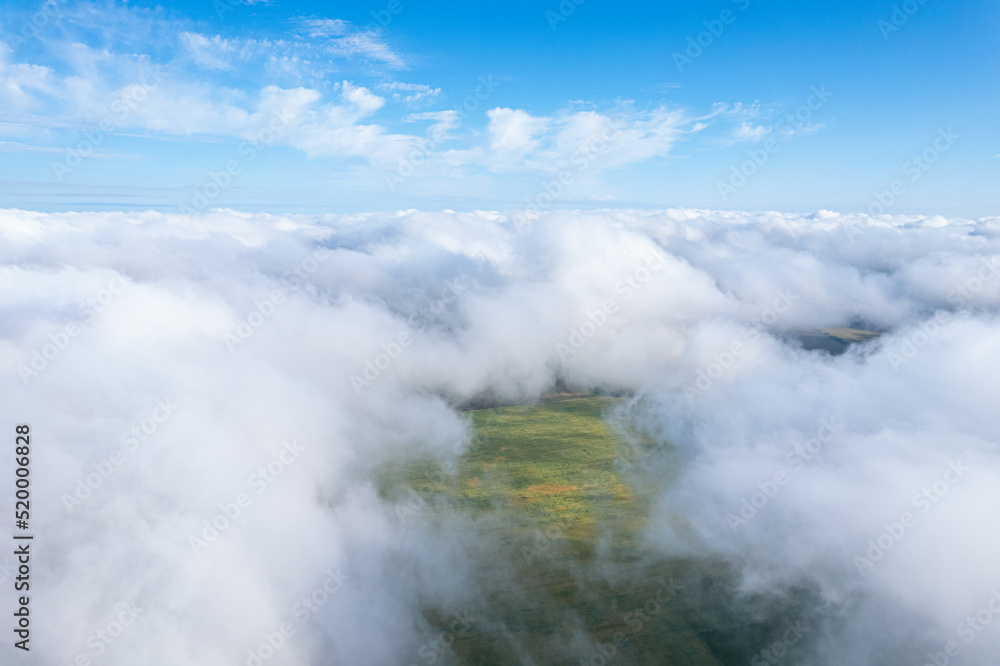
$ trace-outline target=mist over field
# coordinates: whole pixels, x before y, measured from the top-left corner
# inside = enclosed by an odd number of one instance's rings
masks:
[[[380,471],[391,460],[428,456],[447,475],[477,437],[466,405],[531,403],[553,388],[625,397],[606,418],[650,441],[624,473],[657,484],[637,547],[644,558],[694,558],[729,570],[731,608],[745,622],[768,614],[784,623],[745,656],[757,663],[865,663],[929,663],[952,642],[948,660],[991,664],[1000,652],[993,616],[1000,600],[1000,535],[994,525],[1000,506],[1000,382],[1000,218],[715,212],[700,209],[559,211],[534,215],[414,211],[344,215],[268,215],[221,210],[189,215],[158,213],[40,213],[0,210],[1,399],[6,411],[33,426],[34,523],[43,540],[33,568],[38,663],[69,665],[82,654],[100,664],[417,664],[454,661],[438,627],[476,621],[493,547],[459,510],[381,492]],[[567,640],[567,663],[592,663],[605,639],[581,633]],[[596,565],[577,581],[585,587],[621,578],[622,567],[598,548]],[[852,342],[841,354],[806,347],[821,328]],[[17,565],[0,557],[5,580]]]

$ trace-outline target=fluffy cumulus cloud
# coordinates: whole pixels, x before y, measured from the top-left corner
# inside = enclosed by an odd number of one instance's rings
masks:
[[[715,105],[707,116],[679,105],[619,99],[598,108],[586,101],[543,110],[505,106],[507,75],[487,70],[447,89],[429,80],[398,80],[417,60],[399,51],[386,31],[336,18],[300,17],[239,35],[119,2],[99,9],[90,2],[54,8],[50,23],[31,40],[12,31],[0,43],[0,105],[6,119],[0,126],[0,152],[63,152],[63,159],[53,161],[53,173],[61,183],[76,152],[119,162],[109,169],[122,169],[141,154],[156,159],[164,147],[179,142],[195,147],[216,141],[272,143],[293,148],[294,159],[319,162],[335,181],[363,181],[367,188],[384,183],[421,196],[492,191],[512,200],[556,177],[569,198],[588,200],[607,172],[668,157],[682,139],[711,134],[716,123],[736,141],[760,140],[771,131],[762,121],[760,105]],[[154,160],[163,168],[188,174],[203,167],[189,157]],[[9,29],[31,19],[18,15],[8,20]],[[218,3],[227,15],[237,4]],[[166,140],[153,145],[134,136]],[[418,120],[439,120],[432,124],[413,124]]]
[[[419,83],[375,81],[369,85],[335,76],[315,63],[332,53],[340,57],[370,57],[396,67],[402,63],[369,33],[355,31],[343,22],[316,19],[302,25],[315,37],[331,36],[331,40],[311,43],[305,53],[297,40],[235,39],[187,31],[178,34],[181,52],[174,60],[101,50],[77,42],[71,47],[72,57],[58,67],[17,62],[4,43],[0,43],[0,85],[7,93],[0,101],[12,121],[0,129],[0,138],[34,140],[1,143],[2,150],[63,149],[70,143],[103,142],[106,134],[138,133],[191,140],[259,140],[263,133],[269,143],[291,146],[308,158],[338,160],[358,169],[373,168],[389,178],[407,179],[421,166],[411,188],[427,187],[427,179],[440,175],[465,182],[473,171],[499,179],[517,172],[540,178],[568,170],[581,188],[601,172],[667,155],[681,135],[700,129],[683,111],[660,108],[645,110],[623,104],[610,109],[534,116],[524,110],[490,106],[490,97],[502,83],[483,76],[475,92],[455,107],[412,113],[407,110],[441,103],[442,88]],[[390,131],[395,118],[407,129],[414,120],[448,120],[428,127],[425,135]],[[261,85],[234,87],[219,77],[236,75],[249,68],[254,68]],[[81,135],[70,129],[89,128]],[[312,76],[297,72],[306,67]]]
[[[567,169],[576,172],[586,169],[597,172],[666,155],[683,132],[698,131],[693,122],[683,111],[669,111],[663,108],[640,110],[627,105],[602,112],[582,111],[551,117],[535,117],[523,110],[497,107],[487,111],[489,140],[488,152],[474,151],[467,153],[468,161],[485,163],[494,170],[526,170],[544,174]]]
[[[441,94],[441,87],[433,88],[425,84],[418,84],[392,81],[381,85],[380,88],[390,91],[394,100],[402,100],[409,104],[414,105],[422,100],[437,96]]]
[[[917,663],[956,647],[969,663],[990,663],[1000,652],[989,609],[1000,580],[994,517],[1000,508],[997,404],[1000,399],[1000,220],[666,211],[551,212],[523,225],[499,213],[410,212],[345,216],[276,216],[217,211],[196,215],[94,213],[0,212],[1,396],[9,419],[32,424],[34,517],[38,554],[32,571],[39,660],[70,664],[80,653],[109,664],[244,664],[250,650],[277,643],[267,664],[410,664],[429,633],[428,613],[448,614],[483,595],[475,534],[459,517],[433,519],[431,510],[401,525],[395,499],[378,492],[377,471],[387,460],[419,454],[445,460],[468,447],[473,429],[457,406],[482,396],[528,402],[557,383],[630,395],[615,417],[642,430],[655,445],[643,449],[641,472],[660,481],[641,540],[660,556],[722,562],[733,574],[733,607],[759,613],[779,607],[803,635],[790,647],[795,663]],[[802,331],[844,326],[882,333],[837,355],[802,347]],[[525,120],[509,116],[502,141],[521,148],[531,142]],[[780,632],[758,637],[762,649],[782,640]],[[10,456],[0,464],[12,479]]]
[[[491,138],[491,149],[500,155],[510,155],[517,159],[537,147],[538,141],[534,136],[544,130],[546,124],[544,119],[534,118],[522,110],[515,110],[507,108],[496,108],[487,112],[489,119],[489,130]]]

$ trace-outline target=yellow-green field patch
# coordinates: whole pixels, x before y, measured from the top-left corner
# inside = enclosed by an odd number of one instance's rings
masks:
[[[622,463],[631,461],[633,450],[608,423],[620,399],[590,396],[537,404],[470,411],[475,433],[466,453],[444,471],[437,460],[413,460],[388,466],[382,475],[384,495],[404,503],[411,488],[420,498],[425,518],[458,516],[472,533],[470,559],[478,564],[477,582],[482,588],[475,626],[454,636],[450,649],[458,663],[483,664],[535,663],[550,664],[590,663],[592,641],[612,646],[616,655],[608,663],[635,664],[725,664],[741,649],[725,645],[729,638],[717,636],[718,618],[725,615],[727,570],[716,563],[667,559],[642,550],[639,539],[659,488],[650,475],[624,473]],[[449,609],[428,608],[424,618],[444,632]]]

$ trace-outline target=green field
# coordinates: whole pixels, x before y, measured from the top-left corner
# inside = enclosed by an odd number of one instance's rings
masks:
[[[649,513],[649,502],[664,479],[654,479],[634,463],[652,443],[635,436],[627,445],[621,429],[610,427],[608,415],[619,401],[609,397],[588,397],[531,405],[470,411],[476,434],[468,452],[453,467],[442,470],[436,461],[418,460],[386,467],[382,476],[385,496],[402,500],[412,487],[426,507],[436,507],[441,516],[458,514],[475,535],[472,559],[481,565],[477,577],[486,592],[472,614],[475,624],[455,634],[448,654],[426,651],[411,663],[514,664],[714,664],[747,663],[768,632],[766,625],[738,620],[732,610],[728,573],[720,563],[666,559],[643,548],[640,535]],[[447,632],[453,609],[427,608],[425,616],[432,626]]]

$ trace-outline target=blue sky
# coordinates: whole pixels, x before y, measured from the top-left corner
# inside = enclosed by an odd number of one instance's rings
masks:
[[[219,207],[280,212],[329,212],[418,208],[486,209],[691,206],[720,209],[835,210],[980,216],[1000,211],[1000,8],[994,1],[796,3],[749,0],[690,3],[581,2],[459,3],[410,0],[337,3],[226,0],[170,3],[66,2],[5,4],[0,29],[0,206],[45,210],[121,209],[196,210]]]

